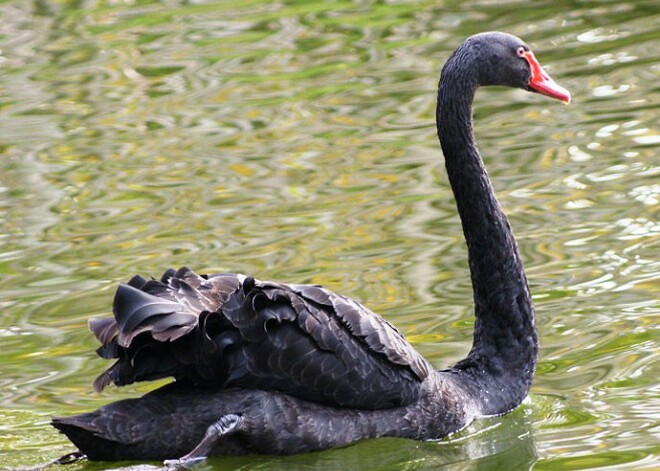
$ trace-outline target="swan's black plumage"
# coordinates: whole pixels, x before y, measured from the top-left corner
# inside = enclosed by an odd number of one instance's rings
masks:
[[[233,387],[282,391],[302,399],[333,406],[363,409],[377,409],[407,405],[417,400],[422,382],[432,369],[391,324],[355,301],[316,286],[273,283],[233,274],[199,276],[187,267],[176,271],[168,270],[158,282],[135,277],[127,285],[121,284],[116,292],[114,304],[115,319],[92,319],[91,328],[103,345],[97,352],[104,358],[118,357],[118,361],[95,381],[95,389],[100,390],[111,381],[119,385],[171,376],[203,388],[224,389]]]
[[[443,69],[439,87],[437,115],[438,133],[468,248],[476,317],[473,347],[466,358],[447,370],[434,371],[391,324],[355,301],[318,287],[264,282],[236,274],[199,275],[188,269],[168,270],[159,281],[136,277],[118,288],[114,304],[114,318],[90,320],[90,327],[101,343],[100,356],[118,360],[93,383],[98,391],[112,382],[118,385],[172,376],[177,380],[141,398],[111,403],[94,412],[73,417],[53,419],[53,424],[92,459],[171,459],[195,449],[188,457],[248,453],[296,453],[347,444],[363,438],[393,436],[420,439],[438,438],[459,430],[478,416],[503,414],[518,406],[531,388],[538,348],[533,306],[517,245],[505,215],[496,198],[474,140],[470,105],[479,85],[504,85],[537,91],[567,101],[571,97],[545,74],[524,41],[503,33],[486,33],[470,37],[454,52]]]

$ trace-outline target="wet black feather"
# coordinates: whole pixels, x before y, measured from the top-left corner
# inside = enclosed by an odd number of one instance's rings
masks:
[[[105,358],[112,357],[119,359],[96,383],[97,388],[105,387],[108,379],[118,385],[170,376],[217,388],[240,387],[275,389],[303,399],[336,406],[374,409],[409,404],[418,398],[420,385],[429,373],[430,367],[393,326],[358,303],[315,286],[289,285],[260,281],[238,275],[199,276],[190,269],[183,268],[176,271],[169,269],[158,282],[136,277],[128,284],[120,284],[115,296],[113,318],[90,321],[90,328],[103,343],[98,353]]]

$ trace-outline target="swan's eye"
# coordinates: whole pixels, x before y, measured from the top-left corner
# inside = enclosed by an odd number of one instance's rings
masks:
[[[518,47],[516,52],[518,57],[524,57],[526,53],[526,51],[524,47],[520,46],[521,47]]]

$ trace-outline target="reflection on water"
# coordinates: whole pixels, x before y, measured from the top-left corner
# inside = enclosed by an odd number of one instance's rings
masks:
[[[465,251],[433,126],[437,74],[448,55],[467,35],[487,29],[505,30],[526,39],[554,77],[573,92],[575,102],[568,108],[520,91],[497,89],[479,91],[475,111],[477,136],[494,184],[517,234],[536,303],[543,350],[532,395],[519,410],[501,419],[483,420],[450,439],[434,443],[377,440],[315,454],[282,458],[241,458],[211,461],[212,469],[427,469],[446,468],[587,469],[611,466],[650,470],[660,466],[659,338],[660,308],[659,144],[660,13],[655,2],[559,2],[421,1],[416,3],[328,2],[87,2],[71,1],[0,2],[0,281],[0,445],[3,465],[16,466],[45,462],[70,448],[48,425],[49,416],[69,414],[149,390],[153,385],[140,385],[95,395],[88,385],[104,365],[92,354],[96,344],[85,328],[87,317],[108,313],[115,283],[137,273],[158,275],[169,266],[189,265],[199,271],[237,271],[283,281],[315,283],[360,299],[398,325],[419,350],[440,368],[464,356],[471,342],[471,296]],[[108,466],[87,463],[70,469],[104,469]]]

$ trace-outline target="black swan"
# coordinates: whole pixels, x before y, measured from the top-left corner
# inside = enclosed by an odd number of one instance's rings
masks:
[[[503,414],[517,407],[529,392],[536,364],[538,344],[533,307],[523,266],[510,225],[496,198],[474,140],[471,107],[476,89],[482,85],[500,85],[520,88],[570,102],[570,93],[550,79],[524,41],[505,33],[491,32],[470,36],[449,58],[440,77],[436,117],[437,129],[468,248],[476,317],[473,346],[467,357],[449,369],[436,371],[391,324],[355,301],[316,286],[278,284],[235,274],[199,275],[187,268],[167,271],[159,281],[137,277],[118,287],[114,301],[114,318],[91,319],[90,328],[100,342],[99,356],[118,360],[94,381],[94,389],[174,376],[175,381],[137,399],[122,400],[81,415],[53,419],[52,424],[63,433],[91,460],[168,459],[171,465],[188,465],[209,455],[246,454],[291,454],[344,445],[365,438],[389,436],[421,440],[440,438],[459,430],[478,417]]]

